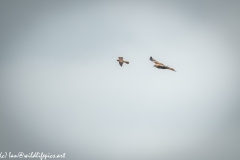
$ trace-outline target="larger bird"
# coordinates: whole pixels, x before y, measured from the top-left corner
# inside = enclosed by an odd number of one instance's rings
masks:
[[[168,69],[176,72],[174,69],[168,66],[166,66],[163,64],[157,61],[151,57],[150,56],[150,61],[154,62],[156,64],[152,67],[155,67],[159,69]]]
[[[120,58],[116,61],[118,61],[120,66],[122,67],[123,63],[129,64],[129,62],[128,61],[124,61],[123,58],[124,57],[117,57]]]

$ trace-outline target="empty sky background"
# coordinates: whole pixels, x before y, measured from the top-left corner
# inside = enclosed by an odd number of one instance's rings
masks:
[[[0,152],[42,152],[54,154],[66,153],[66,159],[103,160],[148,160],[161,159],[178,160],[197,159],[236,160],[240,159],[240,108],[239,64],[240,18],[240,1],[134,1],[128,2],[116,1],[112,2],[108,1],[12,1],[2,0],[0,4],[0,125]],[[174,68],[177,72],[156,69],[149,60],[150,56],[161,62]],[[117,56],[122,56],[131,63],[120,67],[117,61]]]

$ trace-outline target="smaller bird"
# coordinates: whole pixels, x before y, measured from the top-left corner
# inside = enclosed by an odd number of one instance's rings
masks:
[[[168,66],[166,66],[163,64],[157,61],[151,57],[150,56],[150,61],[154,62],[156,64],[152,67],[155,67],[159,69],[168,69],[176,72],[174,69]]]
[[[129,62],[128,61],[124,61],[123,58],[124,57],[117,57],[120,58],[116,61],[118,61],[120,66],[122,67],[123,63],[129,64]]]

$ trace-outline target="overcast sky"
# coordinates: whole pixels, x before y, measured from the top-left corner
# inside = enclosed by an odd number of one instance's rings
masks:
[[[187,159],[236,160],[240,159],[240,108],[239,44],[240,38],[240,3],[236,1],[148,1],[144,2],[98,1],[94,2],[58,1],[6,1],[0,1],[0,101],[1,109],[0,113],[1,141],[0,152],[42,152],[54,154],[66,153],[66,159],[117,160],[140,160],[167,159],[172,160]],[[162,63],[174,68],[177,72],[153,68],[154,63],[148,60],[150,56]],[[120,67],[116,60],[120,55],[131,64]]]

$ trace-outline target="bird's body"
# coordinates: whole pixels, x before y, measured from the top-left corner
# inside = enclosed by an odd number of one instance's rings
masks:
[[[173,68],[166,66],[163,64],[157,61],[151,57],[150,56],[150,61],[154,62],[156,64],[153,66],[159,69],[168,69],[176,72]]]
[[[123,58],[124,57],[117,57],[120,58],[116,61],[118,61],[120,66],[122,67],[123,63],[129,64],[129,62],[128,61],[124,61]]]

